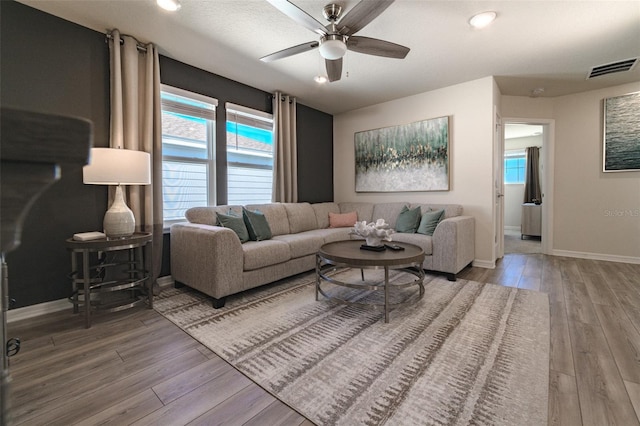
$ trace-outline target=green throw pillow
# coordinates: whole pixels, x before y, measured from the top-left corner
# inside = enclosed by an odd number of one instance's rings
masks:
[[[263,213],[258,210],[252,211],[243,208],[243,214],[244,222],[248,231],[249,237],[252,241],[260,241],[272,239],[272,234],[268,223]]]
[[[419,225],[421,216],[421,210],[419,206],[414,209],[410,209],[406,206],[404,206],[399,215],[396,222],[396,232],[403,233],[415,233]]]
[[[433,235],[435,229],[444,216],[444,210],[437,210],[433,211],[429,211],[423,214],[418,228],[417,233],[428,235]]]
[[[218,225],[233,230],[238,236],[242,244],[243,243],[249,241],[249,234],[244,222],[243,218],[235,215],[231,213],[227,215],[219,213],[218,212],[217,217]]]

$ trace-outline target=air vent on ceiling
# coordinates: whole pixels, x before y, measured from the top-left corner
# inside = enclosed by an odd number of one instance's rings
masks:
[[[629,71],[634,68],[638,61],[638,57],[630,59],[593,67],[588,74],[587,79],[597,77],[608,74],[620,72]]]

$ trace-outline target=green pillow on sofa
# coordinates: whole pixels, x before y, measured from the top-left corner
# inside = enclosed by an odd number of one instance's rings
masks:
[[[228,215],[217,213],[217,221],[218,225],[233,230],[238,236],[242,244],[243,243],[249,241],[249,234],[244,222],[243,218],[235,215],[230,211]]]
[[[272,239],[272,232],[264,214],[258,210],[252,211],[248,210],[243,207],[243,218],[251,241],[260,241]]]
[[[443,219],[444,215],[444,210],[436,210],[434,211],[429,211],[423,214],[418,227],[417,232],[418,233],[432,236],[439,222]]]
[[[421,210],[419,206],[414,209],[410,209],[406,206],[404,206],[401,211],[397,219],[396,224],[396,232],[403,233],[415,233],[418,228],[420,222],[421,214]]]

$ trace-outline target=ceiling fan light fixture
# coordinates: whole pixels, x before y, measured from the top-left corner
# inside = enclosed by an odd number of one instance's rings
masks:
[[[470,18],[469,23],[473,28],[477,29],[481,29],[486,27],[492,23],[496,18],[498,14],[494,11],[488,11],[479,13]]]
[[[342,58],[345,54],[347,50],[347,47],[343,36],[339,35],[327,35],[326,37],[322,37],[320,46],[319,47],[320,55],[324,58],[328,60],[336,60]]]
[[[163,9],[169,11],[176,11],[180,9],[181,7],[181,3],[177,0],[156,0],[156,4]]]

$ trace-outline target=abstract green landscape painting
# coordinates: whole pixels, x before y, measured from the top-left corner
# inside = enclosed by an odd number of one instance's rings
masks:
[[[401,125],[359,132],[355,133],[355,164],[356,192],[438,191],[449,191],[449,117],[447,116]]]

